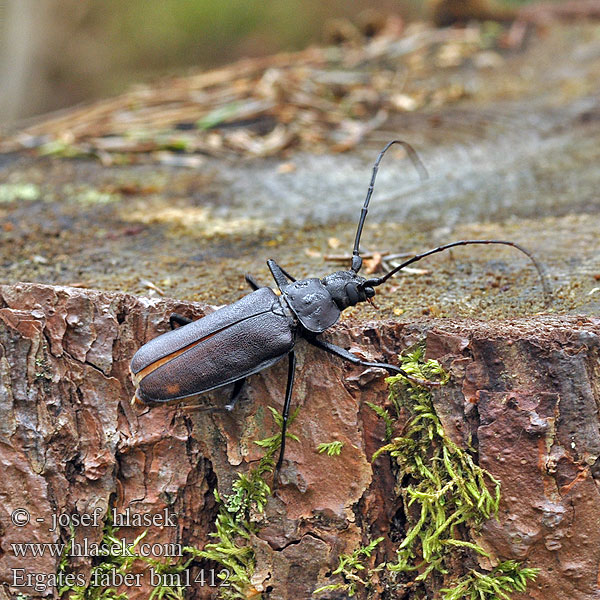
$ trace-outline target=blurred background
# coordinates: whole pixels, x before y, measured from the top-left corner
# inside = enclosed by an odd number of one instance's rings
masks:
[[[166,74],[184,74],[192,68],[203,69],[225,64],[241,57],[255,57],[331,42],[337,31],[346,27],[345,21],[359,27],[381,15],[395,15],[406,21],[426,18],[432,15],[433,3],[425,0],[327,0],[281,0],[266,2],[247,0],[229,0],[225,3],[206,0],[102,0],[0,0],[0,125],[6,125],[20,119],[79,103],[120,93],[138,82],[147,82]],[[524,3],[498,0],[495,4],[500,7]],[[486,2],[463,2],[462,4],[490,4]]]
[[[557,289],[555,307],[600,311],[600,254],[598,250],[600,169],[600,0],[513,2],[501,0],[279,0],[275,2],[184,0],[0,0],[0,236],[0,275],[7,281],[32,281],[178,297],[213,303],[234,301],[246,288],[240,273],[251,272],[261,281],[271,280],[264,260],[272,256],[298,277],[308,277],[345,263],[375,156],[390,139],[402,138],[414,146],[431,176],[422,182],[395,147],[377,179],[377,200],[371,207],[363,244],[372,255],[371,272],[384,271],[384,256],[414,252],[458,238],[508,239],[521,243],[544,261]],[[524,257],[480,248],[439,258],[435,268],[402,279],[402,307],[392,286],[376,318],[432,314],[436,316],[530,314],[532,303],[540,306],[539,280]]]

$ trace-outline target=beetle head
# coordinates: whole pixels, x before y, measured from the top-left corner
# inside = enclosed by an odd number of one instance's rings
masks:
[[[369,286],[365,287],[364,283],[366,279],[358,275],[353,271],[338,271],[327,276],[322,279],[322,283],[328,290],[339,309],[343,310],[348,307],[353,306],[374,296],[375,292],[373,288]]]

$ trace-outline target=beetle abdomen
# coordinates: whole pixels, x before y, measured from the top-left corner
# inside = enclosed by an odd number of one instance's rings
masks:
[[[184,398],[217,388],[257,372],[273,364],[285,356],[295,346],[296,324],[290,312],[282,307],[281,301],[270,288],[261,288],[233,304],[218,310],[195,322],[155,338],[138,350],[131,363],[131,370],[139,385],[136,395],[142,400],[148,402],[164,402]]]

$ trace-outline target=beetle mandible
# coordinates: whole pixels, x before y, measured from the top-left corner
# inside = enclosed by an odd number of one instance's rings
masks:
[[[373,298],[376,288],[405,267],[426,257],[457,246],[476,244],[501,244],[515,248],[529,257],[538,271],[546,297],[549,291],[541,268],[531,253],[516,243],[503,240],[462,240],[446,244],[416,255],[397,266],[381,277],[367,279],[358,274],[362,265],[359,244],[380,161],[387,150],[395,143],[403,146],[422,179],[427,177],[427,172],[414,149],[405,141],[393,140],[384,147],[374,164],[370,183],[358,223],[349,270],[335,272],[322,278],[295,279],[272,259],[266,262],[282,295],[277,295],[271,288],[259,286],[251,275],[246,275],[246,280],[253,291],[236,302],[195,321],[173,314],[170,319],[171,327],[176,323],[182,326],[161,335],[142,346],[131,360],[131,370],[136,386],[136,398],[147,404],[174,402],[234,383],[230,399],[225,408],[232,411],[246,378],[267,368],[288,356],[288,376],[282,415],[281,445],[275,472],[276,482],[284,457],[287,425],[294,381],[296,341],[301,338],[316,347],[357,365],[382,368],[393,374],[400,374],[417,383],[430,386],[438,384],[411,377],[398,366],[383,362],[365,361],[343,348],[321,338],[323,333],[337,322],[342,310]]]

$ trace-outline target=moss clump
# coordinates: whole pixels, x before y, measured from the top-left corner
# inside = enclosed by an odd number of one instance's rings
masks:
[[[90,579],[88,585],[63,585],[58,591],[59,597],[67,597],[71,600],[127,600],[129,596],[125,593],[118,593],[114,587],[99,585],[95,585],[93,581],[102,581],[105,577],[112,579],[111,574],[125,574],[130,572],[133,562],[139,558],[135,551],[137,546],[146,533],[140,535],[122,552],[118,554],[111,553],[110,548],[121,546],[121,542],[116,536],[119,528],[114,526],[110,517],[112,511],[108,510],[100,546],[102,550],[91,570]],[[57,571],[57,579],[60,581],[64,579],[69,571],[69,558],[75,534],[72,528],[70,538],[63,551]]]
[[[316,589],[312,594],[318,594],[327,591],[342,590],[346,592],[349,597],[355,596],[359,586],[369,587],[371,578],[374,573],[382,568],[382,565],[374,569],[367,569],[363,563],[364,558],[369,558],[372,554],[375,548],[384,538],[380,536],[366,546],[362,546],[356,549],[350,554],[342,554],[339,558],[339,566],[330,574],[333,576],[340,575],[344,578],[344,583],[329,584]],[[366,573],[361,578],[360,573],[366,570]]]
[[[328,443],[320,443],[317,447],[317,451],[321,454],[325,453],[329,456],[339,456],[343,448],[343,442],[337,441],[333,441]]]
[[[215,489],[215,497],[219,505],[219,510],[216,520],[216,531],[210,534],[214,541],[206,544],[203,550],[189,549],[195,557],[216,562],[225,569],[217,576],[226,581],[226,585],[219,587],[219,597],[225,600],[243,599],[258,596],[258,592],[250,581],[255,569],[255,553],[249,541],[258,528],[254,522],[256,513],[262,513],[271,491],[263,476],[273,470],[272,455],[268,455],[248,474],[241,474],[233,485],[233,490],[230,495],[221,497]]]
[[[177,577],[189,568],[194,560],[201,559],[217,562],[224,569],[215,576],[223,581],[219,588],[219,597],[225,600],[244,599],[258,597],[259,593],[252,584],[251,580],[255,566],[254,550],[249,542],[257,529],[256,516],[263,511],[272,490],[264,480],[265,474],[272,473],[274,464],[273,458],[281,441],[281,434],[261,445],[269,447],[267,453],[261,460],[258,466],[247,474],[240,474],[233,485],[232,494],[221,497],[215,489],[215,497],[219,506],[216,522],[216,531],[210,534],[214,541],[206,544],[203,550],[189,546],[183,548],[185,558],[174,559],[170,557],[160,560],[141,555],[136,551],[136,547],[146,534],[147,530],[128,545],[123,555],[103,554],[98,562],[92,569],[90,581],[101,580],[103,573],[119,573],[124,575],[130,572],[134,562],[141,561],[150,566],[159,582],[152,590],[148,600],[184,600],[186,579]],[[70,585],[59,589],[60,596],[68,596],[69,600],[129,600],[126,593],[119,593],[113,588],[88,584],[87,586]],[[108,548],[121,546],[116,536],[118,530],[108,518],[103,529],[102,546]],[[59,564],[59,577],[68,572],[68,558],[74,537],[73,532]]]
[[[435,410],[429,389],[419,386],[399,375],[387,379],[390,391],[389,398],[397,419],[402,411],[408,411],[410,417],[401,436],[395,437],[375,453],[374,459],[382,453],[389,453],[395,461],[398,471],[399,493],[403,499],[406,514],[419,514],[397,549],[397,562],[386,564],[386,569],[393,573],[417,572],[414,582],[423,582],[435,572],[446,575],[449,571],[448,558],[459,549],[487,556],[483,548],[468,539],[468,531],[475,529],[497,513],[500,497],[500,482],[475,462],[471,453],[457,446],[447,435]],[[471,598],[482,600],[508,599],[511,592],[524,590],[527,580],[535,578],[538,570],[522,568],[519,563],[510,561],[499,565],[490,574],[473,570],[442,591],[444,600]],[[407,373],[421,379],[447,381],[448,377],[436,361],[424,360],[424,352],[421,348],[401,358],[402,367]],[[394,416],[379,407],[376,412],[386,421],[386,430],[390,432]]]
[[[281,446],[283,418],[276,410],[270,407],[279,432],[271,437],[254,442],[266,450],[266,454],[259,462],[258,466],[246,474],[240,474],[232,487],[232,494],[221,497],[215,489],[215,497],[220,508],[216,520],[216,531],[209,535],[216,541],[206,544],[203,550],[186,548],[194,557],[214,561],[224,567],[224,571],[217,576],[227,582],[219,588],[219,597],[225,600],[256,598],[261,594],[254,586],[251,579],[255,569],[255,553],[250,541],[257,530],[257,516],[263,512],[268,499],[271,494],[271,489],[264,478],[273,472],[275,455]],[[299,407],[289,416],[288,425],[292,424],[299,411]],[[287,431],[286,438],[299,439]]]
[[[455,581],[452,588],[445,588],[441,590],[443,600],[510,600],[510,593],[514,591],[522,593],[526,591],[527,582],[536,578],[539,569],[522,567],[518,562],[510,560],[500,563],[491,573],[486,574],[473,570],[459,580]]]

